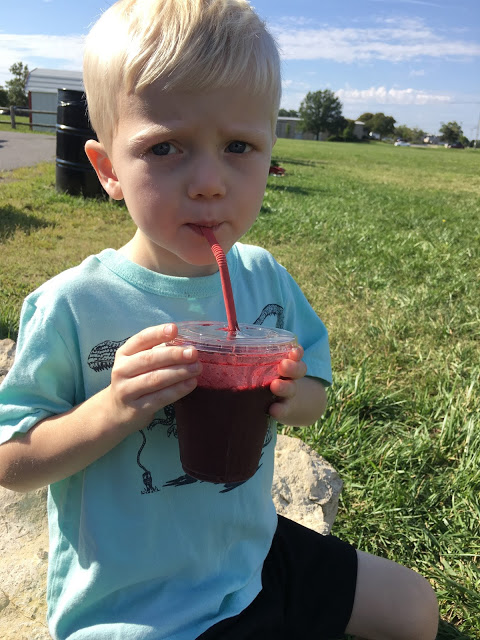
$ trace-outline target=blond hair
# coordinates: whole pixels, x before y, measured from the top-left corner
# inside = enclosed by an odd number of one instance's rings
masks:
[[[161,78],[164,91],[179,90],[199,91],[239,85],[252,94],[265,94],[272,97],[272,127],[276,120],[280,100],[281,84],[279,54],[274,40],[247,0],[119,0],[103,14],[87,36],[84,57],[84,80],[91,123],[102,143],[110,145],[118,122],[120,93],[140,95],[143,89]]]

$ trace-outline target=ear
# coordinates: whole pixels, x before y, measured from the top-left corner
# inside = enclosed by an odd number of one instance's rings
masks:
[[[99,180],[103,187],[110,197],[116,200],[123,200],[123,194],[121,186],[109,157],[103,145],[98,141],[91,139],[86,142],[85,147],[85,152],[97,174]]]

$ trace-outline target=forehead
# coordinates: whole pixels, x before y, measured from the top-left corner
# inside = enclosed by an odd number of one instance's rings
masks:
[[[271,128],[274,115],[274,110],[271,99],[266,94],[253,94],[239,86],[227,87],[216,89],[198,91],[172,90],[164,91],[162,83],[156,82],[144,89],[141,94],[133,94],[123,95],[120,100],[119,111],[119,123],[127,121],[137,121],[158,123],[175,122],[192,123],[206,121],[225,125],[230,122],[239,125],[255,125],[260,128]]]

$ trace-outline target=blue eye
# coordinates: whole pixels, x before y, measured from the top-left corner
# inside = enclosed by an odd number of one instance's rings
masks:
[[[244,153],[251,148],[249,144],[241,141],[234,141],[229,144],[227,148],[230,153],[242,154]]]
[[[172,144],[168,142],[159,143],[154,145],[151,150],[154,155],[160,156],[164,156],[169,155],[176,152],[176,148]]]

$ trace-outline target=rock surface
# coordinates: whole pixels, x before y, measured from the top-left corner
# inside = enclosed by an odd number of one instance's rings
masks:
[[[49,640],[50,636],[46,625],[46,578],[48,558],[48,539],[46,509],[46,489],[21,494],[0,488],[0,639],[5,640]]]
[[[51,640],[46,625],[46,581],[48,557],[48,538],[46,508],[46,488],[20,495],[0,487],[0,640]],[[275,455],[275,471],[272,494],[275,505],[279,513],[321,533],[328,534],[336,517],[342,482],[334,468],[299,439],[279,435]],[[6,374],[13,361],[15,346],[12,340],[0,340],[0,381]]]
[[[0,384],[6,375],[9,369],[13,363],[15,352],[15,342],[10,339],[4,339],[0,341]]]
[[[275,453],[275,467],[272,491],[273,500],[278,513],[322,534],[329,534],[337,513],[339,497],[344,484],[333,467],[306,444],[297,438],[278,435]]]

